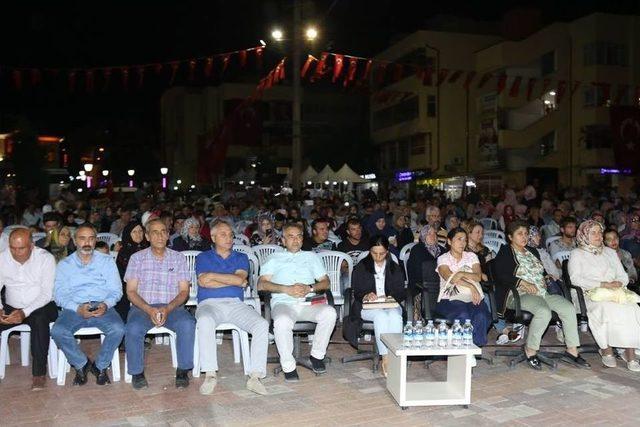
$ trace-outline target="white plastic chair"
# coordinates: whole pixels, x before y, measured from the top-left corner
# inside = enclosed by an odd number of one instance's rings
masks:
[[[244,232],[249,225],[252,224],[252,221],[245,220],[241,220],[236,222],[233,227],[234,228],[234,232],[237,238],[240,235],[244,235]]]
[[[236,234],[234,238],[234,246],[241,245],[249,246],[250,244],[250,239],[246,236],[243,234]]]
[[[30,336],[31,330],[28,324],[20,324],[1,332],[0,337],[0,379],[4,379],[6,365],[10,365],[9,338],[10,334],[15,332],[20,334],[21,362],[23,366],[29,366],[30,340]]]
[[[499,230],[485,230],[484,233],[484,238],[494,238],[501,239],[506,242],[505,235],[505,233]]]
[[[553,261],[562,265],[563,261],[569,259],[571,252],[572,251],[558,251],[553,257]]]
[[[341,306],[341,311],[344,303],[343,290],[351,286],[351,278],[353,270],[353,262],[351,256],[345,253],[336,251],[323,251],[317,254],[322,261],[330,281],[331,291],[332,292],[335,306]],[[343,287],[342,276],[342,265],[344,261],[348,267],[347,275],[347,282]]]
[[[506,244],[506,243],[503,239],[495,238],[489,238],[485,237],[483,240],[483,244],[495,253],[497,254],[499,250],[502,245]]]
[[[492,218],[483,218],[478,221],[484,226],[485,232],[489,230],[496,230],[498,229],[498,225],[496,220]]]
[[[249,337],[248,333],[235,325],[230,323],[222,323],[216,327],[216,332],[232,331],[234,354],[234,363],[240,363],[240,356],[242,359],[243,367],[245,375],[249,375],[251,372]],[[200,362],[199,353],[196,358],[196,351],[194,351],[194,367],[192,371],[192,377],[199,377],[200,373]],[[195,342],[197,346],[199,338],[199,330],[196,324]]]
[[[58,356],[57,367],[57,384],[61,386],[65,386],[66,374],[70,370],[70,366],[64,353],[61,349],[57,349]],[[100,335],[101,343],[104,341],[104,333],[99,328],[93,327],[89,327],[85,328],[82,328],[75,332],[75,337],[78,338],[96,335]],[[116,382],[120,381],[121,377],[120,367],[119,352],[117,348],[116,348],[113,355],[111,364],[113,381]],[[52,343],[53,339],[51,339]]]
[[[254,307],[260,315],[260,300],[257,293],[257,284],[259,276],[259,272],[260,264],[258,258],[251,247],[246,245],[234,245],[232,250],[246,254],[249,260],[250,266],[248,280],[249,285],[245,290],[244,299],[246,303]]]
[[[147,335],[160,335],[158,334],[167,335],[169,338],[171,351],[172,363],[173,368],[177,368],[178,365],[177,360],[176,337],[176,333],[165,327],[154,327],[147,331]],[[125,368],[124,379],[126,383],[131,383],[132,377],[128,372],[128,366],[127,359],[125,353]],[[195,352],[194,353],[194,360],[196,359]]]
[[[190,287],[189,298],[185,305],[188,306],[193,306],[197,305],[197,296],[198,286],[197,277],[195,269],[195,261],[196,257],[200,254],[200,251],[188,250],[190,251],[182,251],[181,254],[186,258],[190,275]]]
[[[46,233],[44,232],[36,232],[32,233],[32,242],[34,243],[41,239],[46,237]]]
[[[277,245],[269,244],[263,245],[256,245],[252,247],[253,252],[254,252],[258,259],[260,266],[264,265],[270,255],[276,252],[281,252],[285,250],[283,247]]]
[[[116,260],[118,255],[118,251],[110,251],[110,255],[114,261]]]
[[[548,238],[547,239],[545,243],[547,250],[549,250],[551,243],[555,241],[560,240],[562,236],[552,236]]]
[[[414,243],[409,243],[402,247],[401,249],[399,258],[402,262],[404,267],[405,277],[405,284],[407,284],[408,276],[407,264],[410,256],[410,252],[413,247],[418,243],[416,242],[412,242]]]
[[[362,251],[358,256],[355,264],[357,264],[369,255],[369,251]],[[390,252],[389,253],[392,259],[395,263],[399,265],[399,261],[396,255]]]
[[[120,237],[115,234],[111,233],[98,233],[96,237],[97,242],[98,241],[102,241],[106,242],[109,246],[109,248],[120,240]]]

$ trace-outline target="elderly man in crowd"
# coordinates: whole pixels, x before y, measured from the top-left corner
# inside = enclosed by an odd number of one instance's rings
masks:
[[[20,228],[12,231],[9,237],[9,249],[0,253],[0,291],[6,286],[5,306],[0,301],[0,331],[8,329],[20,324],[27,324],[30,328],[30,347],[33,360],[32,369],[32,390],[39,390],[44,388],[46,377],[47,357],[50,338],[49,323],[56,321],[58,314],[56,306],[52,299],[56,264],[53,255],[40,248],[35,248],[28,229]]]
[[[225,323],[231,323],[252,334],[250,357],[251,364],[250,375],[246,388],[258,394],[267,395],[266,389],[259,379],[266,377],[266,370],[268,346],[268,322],[251,307],[243,302],[244,290],[246,286],[249,269],[249,261],[246,254],[233,251],[233,231],[230,224],[222,220],[214,220],[211,229],[211,237],[215,248],[197,255],[195,268],[198,278],[198,307],[196,313],[200,354],[201,370],[206,373],[204,381],[200,388],[200,394],[207,395],[212,394],[217,383],[216,372],[218,368],[216,339],[214,339],[216,326]]]
[[[306,305],[302,303],[306,297],[329,289],[330,283],[325,269],[320,259],[314,252],[302,251],[303,230],[301,226],[295,223],[288,223],[283,230],[283,240],[287,251],[273,253],[262,267],[258,286],[258,290],[272,293],[271,303],[275,339],[280,357],[280,362],[285,375],[285,381],[292,382],[300,380],[296,369],[296,360],[293,355],[293,326],[298,321],[317,322],[309,363],[315,373],[326,373],[324,361],[326,350],[336,322],[336,310],[328,304]]]
[[[88,372],[92,372],[97,378],[97,385],[104,385],[110,383],[107,371],[114,353],[117,349],[124,335],[124,324],[114,308],[116,302],[122,297],[122,287],[115,262],[110,256],[95,251],[96,229],[87,223],[78,227],[75,237],[77,251],[59,262],[56,273],[54,289],[54,300],[63,310],[51,330],[51,334],[57,346],[64,352],[67,359],[76,372],[73,385],[86,385]],[[85,327],[94,327],[100,329],[105,337],[95,362],[89,360],[80,348],[74,335],[78,330]]]
[[[163,326],[176,333],[178,364],[175,383],[177,388],[186,388],[189,384],[188,372],[193,369],[193,351],[195,335],[195,318],[183,307],[189,296],[189,284],[190,276],[186,258],[178,252],[167,248],[168,231],[162,219],[156,218],[148,221],[145,227],[147,239],[150,243],[150,247],[137,252],[131,256],[124,278],[127,285],[127,295],[132,306],[127,317],[125,343],[128,372],[132,377],[132,385],[135,390],[149,387],[144,374],[144,338],[148,331],[154,327]]]
[[[112,222],[110,229],[110,233],[120,236],[125,227],[132,219],[132,214],[130,209],[123,207],[119,211],[120,218]]]

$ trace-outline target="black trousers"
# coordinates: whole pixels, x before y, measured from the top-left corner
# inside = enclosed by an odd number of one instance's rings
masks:
[[[44,306],[33,311],[22,323],[29,325],[31,329],[30,340],[30,346],[32,358],[32,376],[44,376],[47,372],[47,358],[49,349],[50,335],[50,331],[49,324],[57,319],[58,315],[58,310],[54,302],[50,302]],[[5,314],[9,314],[16,309],[6,304],[4,306]],[[8,329],[17,325],[8,325],[0,324],[0,331]]]

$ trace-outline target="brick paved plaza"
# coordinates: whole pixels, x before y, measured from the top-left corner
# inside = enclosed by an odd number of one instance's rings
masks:
[[[30,392],[30,368],[21,367],[19,361],[19,341],[11,338],[10,343],[13,364],[7,367],[6,377],[0,385],[0,425],[139,426],[148,425],[167,426],[237,426],[260,425],[336,426],[359,425],[471,425],[475,427],[487,425],[576,426],[610,424],[636,426],[640,424],[640,375],[629,372],[621,365],[615,369],[604,369],[595,354],[585,356],[594,366],[592,370],[580,370],[561,363],[556,372],[535,372],[524,365],[510,371],[501,357],[492,367],[481,361],[475,369],[472,384],[472,403],[469,409],[458,407],[415,407],[402,411],[387,391],[382,376],[371,372],[371,364],[365,361],[340,364],[339,358],[354,351],[346,344],[330,344],[328,353],[333,359],[326,375],[316,377],[309,371],[299,368],[301,383],[285,384],[282,375],[275,377],[271,374],[264,382],[271,395],[264,398],[247,391],[241,365],[233,365],[231,340],[225,339],[219,348],[221,363],[218,385],[213,396],[200,396],[198,387],[203,377],[194,379],[188,389],[179,391],[174,388],[169,346],[154,345],[148,353],[146,372],[150,385],[148,389],[136,392],[124,381],[100,388],[92,375],[88,386],[72,387],[72,373],[68,373],[66,385],[62,388],[49,379],[45,391]],[[445,378],[444,364],[438,361],[429,370],[416,361],[410,368],[410,376]],[[97,340],[86,340],[83,345],[92,352]],[[547,344],[558,345],[554,333],[548,333]],[[343,342],[338,329],[333,335],[336,342]],[[275,345],[270,345],[270,352],[275,355]],[[269,365],[269,372],[277,365]]]

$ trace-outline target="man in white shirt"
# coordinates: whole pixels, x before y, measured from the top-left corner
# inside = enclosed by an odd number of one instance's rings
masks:
[[[34,247],[31,238],[31,234],[28,229],[20,228],[11,232],[9,239],[9,249],[0,253],[0,290],[6,286],[5,307],[0,303],[0,331],[8,329],[20,324],[27,324],[31,327],[30,342],[33,361],[32,368],[32,390],[40,390],[45,386],[47,359],[50,338],[49,323],[57,319],[58,312],[52,297],[56,266],[54,257],[44,249]]]
[[[577,220],[573,217],[564,217],[560,223],[560,229],[561,235],[560,239],[551,242],[549,246],[549,251],[552,258],[553,258],[560,252],[567,252],[577,247],[576,237],[577,225]]]

